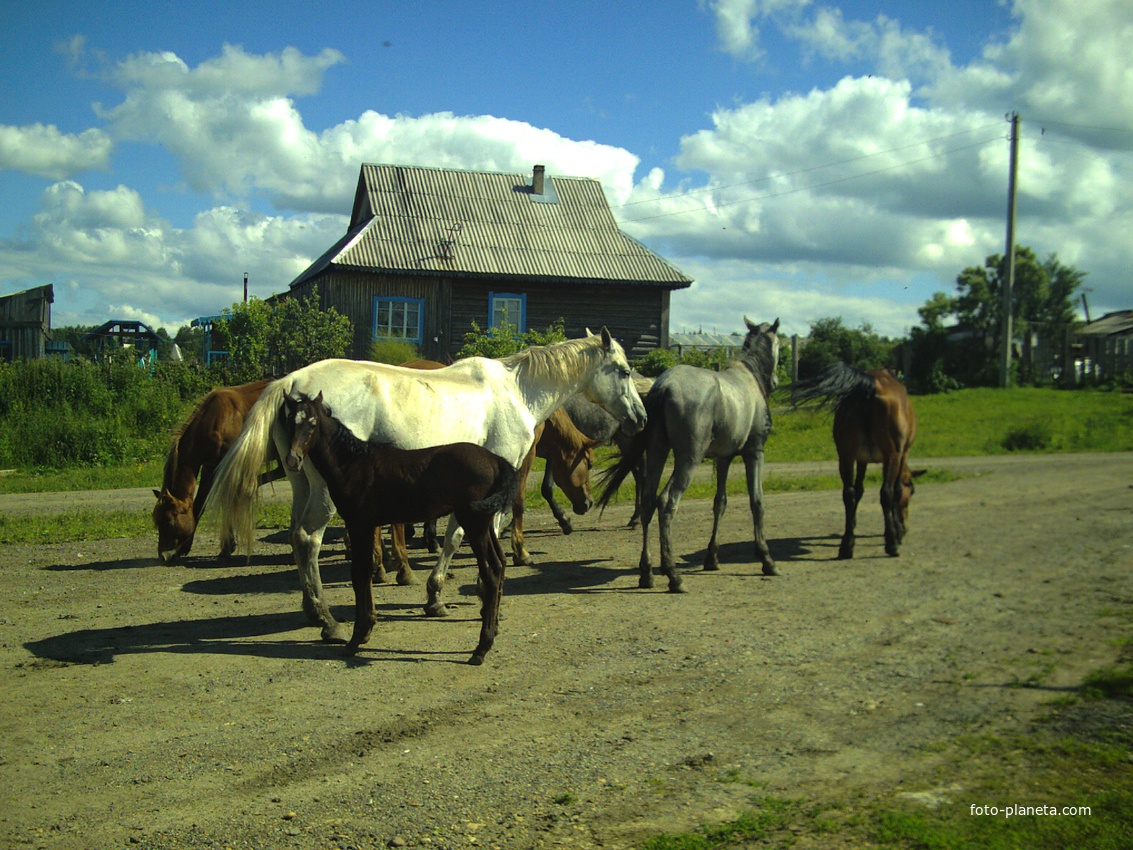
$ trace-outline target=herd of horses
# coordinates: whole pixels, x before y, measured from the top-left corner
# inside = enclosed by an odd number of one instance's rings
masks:
[[[636,484],[634,517],[643,531],[638,586],[654,586],[649,530],[656,513],[660,532],[660,568],[672,593],[683,590],[672,538],[672,520],[696,466],[711,457],[716,471],[713,523],[703,569],[718,570],[718,529],[727,504],[726,481],[732,460],[743,458],[756,555],[766,576],[779,574],[763,531],[762,463],[771,425],[770,397],[778,384],[779,322],[757,324],[745,318],[747,333],[738,356],[720,371],[680,365],[649,381],[633,373],[622,348],[609,332],[526,349],[503,359],[469,358],[448,366],[423,360],[397,366],[340,359],[322,360],[279,379],[217,389],[207,395],[174,435],[153,514],[160,560],[170,564],[190,552],[198,525],[206,514],[218,518],[222,557],[253,546],[253,519],[261,485],[286,475],[292,490],[290,542],[300,577],[304,610],[326,641],[344,643],[351,654],[367,641],[375,623],[372,582],[387,580],[381,529],[390,529],[391,565],[400,584],[416,584],[404,541],[412,524],[448,518],[444,542],[427,582],[426,615],[447,614],[441,595],[453,556],[466,534],[479,570],[482,633],[469,663],[481,664],[497,633],[506,557],[499,535],[500,515],[512,512],[511,556],[515,565],[532,563],[522,537],[526,482],[536,456],[547,460],[541,489],[565,534],[571,531],[570,519],[554,500],[554,484],[566,494],[576,514],[608,505],[631,474]],[[914,476],[907,459],[916,431],[916,418],[904,386],[886,370],[866,372],[840,363],[789,388],[792,404],[831,407],[847,519],[838,557],[853,558],[855,518],[867,463],[881,463],[886,553],[895,556],[906,529]],[[336,509],[346,528],[356,612],[351,632],[335,620],[325,599],[317,560],[328,523]],[[618,451],[600,476],[597,501],[590,490],[595,448],[612,442]],[[672,454],[672,473],[660,486]]]

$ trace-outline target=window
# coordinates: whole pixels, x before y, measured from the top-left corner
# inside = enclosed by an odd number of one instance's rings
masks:
[[[526,295],[511,293],[489,293],[489,328],[493,328],[505,322],[516,327],[518,332],[522,333],[526,331]]]
[[[375,297],[374,302],[374,339],[402,339],[417,343],[421,342],[422,336],[423,299],[396,297]]]

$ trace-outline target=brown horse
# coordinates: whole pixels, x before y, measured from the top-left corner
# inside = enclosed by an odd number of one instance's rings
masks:
[[[290,470],[299,471],[307,458],[321,475],[352,536],[360,541],[372,537],[378,524],[406,523],[455,514],[469,540],[478,562],[482,607],[480,640],[469,662],[481,665],[496,636],[504,575],[504,554],[494,530],[494,516],[513,499],[518,480],[514,468],[485,448],[467,442],[421,449],[405,450],[361,440],[335,419],[319,393],[315,398],[284,396],[282,423],[291,444],[285,460]],[[352,653],[368,640],[376,621],[372,588],[374,564],[370,547],[357,547],[352,560],[351,575],[356,607],[353,633],[346,647]]]
[[[909,504],[915,489],[914,480],[924,472],[909,470],[908,455],[916,435],[917,420],[911,401],[902,383],[886,369],[866,371],[838,362],[828,367],[817,376],[791,385],[791,397],[796,405],[814,402],[834,408],[833,435],[838,454],[845,510],[845,528],[838,554],[839,559],[851,559],[854,554],[856,510],[864,491],[864,478],[868,463],[882,463],[883,475],[880,497],[885,526],[885,552],[895,557],[907,530]]]
[[[527,480],[536,457],[546,459],[546,470],[541,490],[564,533],[569,534],[573,530],[569,519],[554,499],[552,481],[563,490],[576,514],[584,515],[593,503],[589,479],[593,461],[593,449],[597,444],[576,428],[564,409],[559,409],[535,429],[535,442],[518,471],[519,483],[512,509],[513,517],[511,540],[513,564],[530,565],[533,561],[525,545],[523,531]],[[405,528],[396,525],[390,528],[392,559],[400,584],[416,583],[402,578],[413,574],[408,560]],[[444,364],[432,360],[418,359],[403,363],[403,367],[427,370],[443,368]],[[426,529],[425,535],[428,542],[429,533]]]
[[[270,381],[263,380],[238,386],[217,388],[208,393],[174,433],[164,469],[162,489],[153,491],[158,500],[151,517],[158,532],[158,557],[166,564],[172,563],[191,550],[198,521],[210,489],[216,467],[240,432],[246,415]],[[234,551],[235,543],[230,537],[222,542],[220,556],[225,558]],[[282,473],[278,472],[266,480],[282,477]]]

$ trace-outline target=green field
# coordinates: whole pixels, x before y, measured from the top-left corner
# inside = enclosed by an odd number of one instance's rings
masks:
[[[1133,451],[1133,393],[1018,388],[1007,390],[979,389],[913,398],[919,424],[913,459],[1028,452]],[[808,476],[781,476],[772,471],[765,476],[765,492],[839,488],[829,412],[791,409],[777,395],[773,431],[765,452],[767,462],[831,461],[830,473]],[[0,517],[0,543],[94,539],[113,536],[132,537],[151,533],[148,512],[101,514],[74,512],[56,516],[32,517]],[[11,469],[0,477],[0,493],[24,493],[160,486],[163,456],[126,466],[85,467],[56,472],[27,473]],[[287,525],[287,508],[274,504],[261,510],[260,523],[268,528]],[[695,482],[685,498],[709,498],[713,488],[709,482]],[[932,469],[926,481],[945,482],[956,477],[946,467]],[[744,488],[742,473],[732,474],[728,492],[742,495]],[[528,506],[535,510],[543,503],[536,490],[529,489]],[[596,465],[599,469],[609,460],[611,449],[599,450]],[[626,487],[621,498],[631,498],[631,489]],[[878,479],[874,471],[870,486]]]

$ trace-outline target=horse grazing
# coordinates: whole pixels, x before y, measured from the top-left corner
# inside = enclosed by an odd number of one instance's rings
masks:
[[[472,357],[440,369],[424,371],[370,362],[330,359],[304,367],[270,384],[248,415],[244,429],[218,468],[205,511],[219,510],[222,534],[231,530],[239,544],[251,546],[258,471],[273,444],[282,455],[289,447],[279,419],[284,395],[323,395],[338,420],[358,438],[408,449],[467,442],[480,445],[518,469],[533,443],[535,427],[572,395],[581,392],[610,411],[632,431],[645,427],[645,410],[630,378],[630,368],[622,348],[604,328],[601,334],[530,348],[501,360]],[[323,598],[317,555],[334,506],[320,475],[305,465],[301,471],[286,470],[293,491],[291,540],[303,590],[304,610],[322,629],[324,640],[340,639],[340,630]],[[450,561],[460,538],[458,525],[451,520],[442,556]]]
[[[359,439],[333,416],[320,394],[313,399],[304,395],[283,397],[283,425],[290,444],[284,460],[288,470],[299,472],[307,459],[317,468],[351,534],[358,540],[371,539],[378,525],[422,521],[454,513],[467,534],[478,563],[482,604],[480,637],[469,663],[479,665],[492,646],[497,631],[504,576],[504,554],[494,530],[494,516],[513,500],[518,478],[514,467],[484,448],[467,442],[413,450],[392,448]],[[355,623],[347,648],[352,653],[368,641],[376,621],[371,583],[375,564],[370,546],[355,547],[350,569],[355,598]]]
[[[207,394],[174,433],[164,468],[162,489],[153,491],[158,500],[152,512],[153,522],[158,532],[158,557],[168,565],[190,552],[201,513],[210,491],[216,467],[239,434],[247,414],[270,381],[262,380],[238,386],[217,388]],[[234,551],[235,543],[230,535],[222,539],[220,557],[226,557]],[[266,476],[261,483],[282,477],[282,473]]]
[[[768,396],[776,388],[779,342],[776,333],[780,321],[756,325],[744,317],[748,330],[740,356],[720,372],[686,365],[675,366],[658,377],[646,397],[647,427],[603,474],[603,491],[597,503],[606,506],[635,466],[644,458],[646,472],[640,489],[643,542],[639,566],[639,587],[653,587],[652,561],[649,546],[649,527],[660,498],[660,569],[669,577],[669,592],[682,592],[682,578],[676,571],[670,525],[682,495],[690,484],[693,469],[706,457],[715,458],[717,483],[712,531],[703,569],[718,570],[717,529],[727,504],[726,484],[729,466],[737,454],[743,458],[753,522],[755,551],[767,576],[779,574],[764,537],[762,511],[762,468],[765,442],[772,428]],[[658,488],[670,450],[674,456],[674,471],[658,498]]]
[[[837,361],[815,377],[794,383],[791,388],[792,401],[796,406],[811,403],[834,407],[833,436],[838,455],[845,510],[845,528],[839,549],[839,559],[851,559],[854,553],[856,512],[864,491],[863,485],[868,463],[881,463],[884,470],[880,498],[885,524],[885,552],[896,557],[907,529],[909,504],[915,488],[914,481],[924,470],[912,472],[908,466],[908,455],[915,438],[917,421],[911,401],[902,383],[887,370],[864,371]]]

